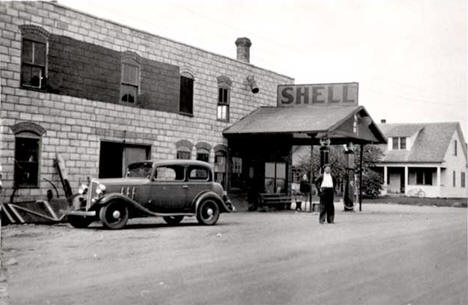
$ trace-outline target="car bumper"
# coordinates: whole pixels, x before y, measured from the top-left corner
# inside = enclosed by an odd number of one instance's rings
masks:
[[[227,200],[226,199],[225,204],[228,208],[230,212],[235,212],[236,210],[235,206],[232,204],[231,200]]]
[[[69,211],[65,213],[67,214],[65,215],[70,216],[83,216],[92,217],[96,216],[96,211]]]

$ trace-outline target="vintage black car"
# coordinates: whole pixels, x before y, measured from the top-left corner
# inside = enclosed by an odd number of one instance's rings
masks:
[[[221,185],[213,181],[213,171],[210,165],[205,162],[189,160],[180,160],[157,162],[150,160],[129,164],[125,178],[101,179],[92,179],[88,185],[81,185],[78,194],[73,196],[71,200],[71,207],[67,213],[68,220],[72,226],[80,228],[86,227],[95,220],[100,220],[105,227],[112,229],[119,229],[125,226],[129,218],[154,216],[163,218],[168,224],[178,224],[187,216],[195,216],[200,224],[207,225],[213,225],[218,221],[220,213],[234,211],[233,207]]]

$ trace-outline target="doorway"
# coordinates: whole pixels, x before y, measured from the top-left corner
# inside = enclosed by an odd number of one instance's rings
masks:
[[[99,168],[99,178],[118,178],[123,176],[127,167],[130,163],[149,159],[150,155],[151,146],[145,145],[137,145],[105,141],[101,141]]]

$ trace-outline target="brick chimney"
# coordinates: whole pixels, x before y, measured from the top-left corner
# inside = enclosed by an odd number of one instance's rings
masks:
[[[243,37],[242,38],[238,38],[235,42],[235,43],[237,47],[237,60],[242,61],[248,63],[250,62],[250,48],[252,44],[249,38]]]

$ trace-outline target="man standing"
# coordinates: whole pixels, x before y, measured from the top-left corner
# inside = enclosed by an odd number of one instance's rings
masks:
[[[319,193],[320,199],[320,211],[319,220],[320,224],[325,223],[325,217],[328,223],[334,223],[334,189],[336,185],[336,180],[331,174],[331,170],[330,165],[325,165],[323,174],[317,178],[316,182],[316,186]]]

